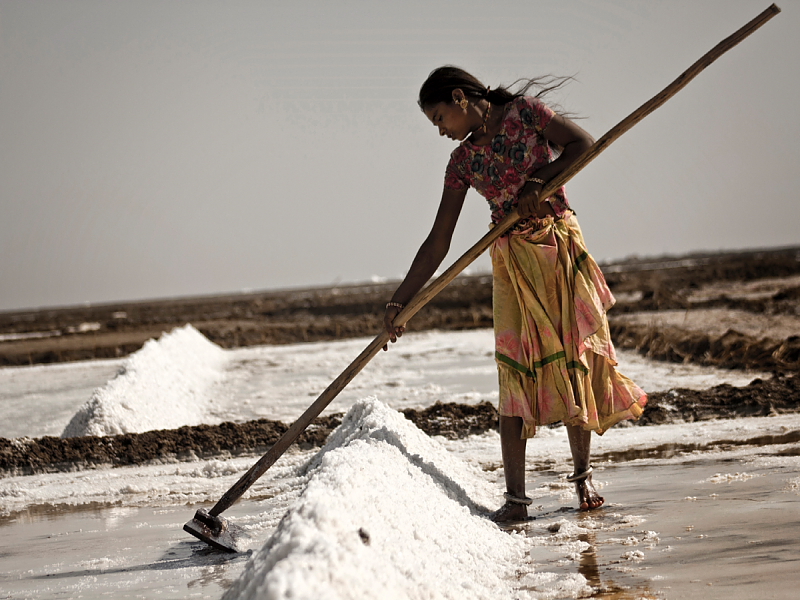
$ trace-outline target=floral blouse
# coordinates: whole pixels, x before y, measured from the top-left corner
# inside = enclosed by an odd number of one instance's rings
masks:
[[[525,96],[515,99],[504,107],[505,113],[500,132],[494,137],[489,145],[479,146],[473,144],[468,140],[463,141],[452,153],[445,175],[445,188],[462,189],[472,186],[487,199],[492,213],[492,222],[496,224],[517,206],[518,195],[527,178],[554,158],[552,149],[542,134],[555,113],[538,98]],[[558,218],[570,209],[563,186],[548,200]]]

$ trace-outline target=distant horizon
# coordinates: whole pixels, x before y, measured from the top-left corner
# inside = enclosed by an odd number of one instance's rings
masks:
[[[242,298],[246,297],[297,292],[375,286],[389,286],[399,283],[402,279],[398,278],[379,281],[371,280],[343,282],[317,285],[295,286],[249,290],[213,292],[182,296],[135,298],[61,305],[43,306],[9,309],[0,309],[0,315],[20,314],[53,310],[68,310],[86,308],[98,308],[142,304],[152,304],[221,298]],[[597,262],[603,268],[632,263],[648,264],[667,261],[718,256],[767,252],[782,252],[796,250],[800,256],[800,244],[770,247],[756,247],[724,250],[699,250],[676,254],[667,254],[647,256],[631,256]],[[478,277],[491,276],[491,270],[474,272],[467,269],[456,277]],[[437,271],[432,281],[444,271]]]

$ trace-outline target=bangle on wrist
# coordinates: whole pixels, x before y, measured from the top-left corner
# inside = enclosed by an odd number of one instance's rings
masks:
[[[543,188],[546,184],[546,183],[543,179],[535,177],[530,177],[532,178],[528,178],[528,181],[540,184]]]
[[[391,307],[395,307],[401,310],[406,307],[405,306],[405,305],[401,303],[395,302],[391,302],[391,301],[386,304],[386,309],[387,309]]]

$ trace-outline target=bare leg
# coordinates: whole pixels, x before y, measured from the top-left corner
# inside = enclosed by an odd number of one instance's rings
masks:
[[[499,429],[501,440],[501,446],[507,492],[511,495],[520,498],[525,498],[525,455],[527,439],[521,438],[523,423],[521,417],[509,417],[499,416]],[[501,523],[527,520],[527,505],[506,502],[506,504],[492,515],[492,519],[496,522]]]
[[[576,426],[566,425],[574,466],[574,474],[584,473],[590,465],[591,432]],[[580,510],[589,510],[597,508],[603,505],[604,499],[597,491],[592,483],[591,474],[584,479],[575,482],[577,493],[579,497]]]
[[[523,425],[523,420],[519,417],[509,417],[499,416],[499,430],[501,438],[501,445],[507,491],[514,496],[525,497],[525,458],[527,439],[521,437]]]

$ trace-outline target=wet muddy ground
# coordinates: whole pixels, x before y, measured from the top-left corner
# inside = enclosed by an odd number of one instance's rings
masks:
[[[763,416],[800,410],[797,373],[800,368],[800,248],[699,255],[653,260],[633,259],[603,266],[617,303],[609,317],[616,346],[633,349],[650,358],[740,369],[756,369],[773,373],[772,379],[756,380],[747,387],[718,386],[704,391],[680,390],[652,394],[641,425],[745,416]],[[214,342],[226,348],[254,345],[328,340],[375,335],[384,306],[397,283],[155,301],[0,313],[0,366],[32,364],[122,356],[138,350],[147,339],[189,322]],[[287,429],[287,424],[263,419],[246,423],[227,423],[102,438],[54,438],[0,440],[0,474],[20,474],[89,468],[101,465],[123,465],[224,455],[260,454]],[[491,277],[484,275],[458,278],[413,319],[409,327],[415,330],[491,327]],[[490,404],[474,405],[438,405],[423,411],[405,410],[406,416],[429,434],[459,437],[496,428],[497,413]],[[339,421],[335,415],[317,422],[300,438],[301,445],[319,446]]]

